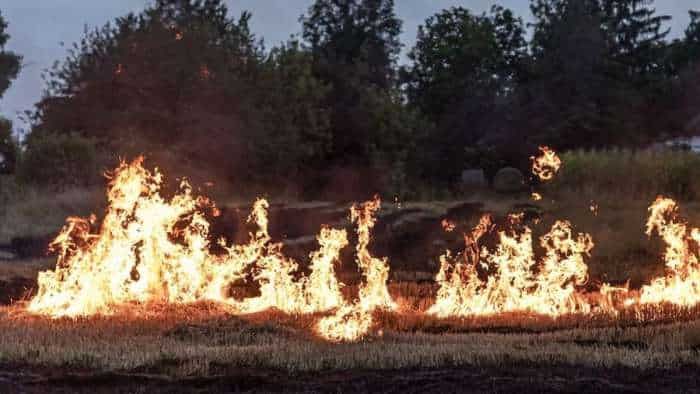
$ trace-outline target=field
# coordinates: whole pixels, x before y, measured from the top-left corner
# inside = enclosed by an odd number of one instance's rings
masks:
[[[370,333],[358,342],[334,343],[319,338],[313,327],[326,313],[298,314],[273,311],[239,314],[222,304],[207,302],[180,305],[153,303],[123,305],[110,316],[52,319],[27,313],[23,308],[37,289],[36,274],[55,265],[53,258],[40,257],[44,249],[29,242],[57,232],[65,216],[100,211],[103,204],[97,190],[70,190],[51,197],[25,190],[23,198],[7,197],[0,228],[0,246],[24,237],[25,256],[0,261],[0,358],[0,392],[87,391],[95,392],[252,391],[387,391],[396,392],[455,391],[494,392],[551,391],[578,392],[691,392],[699,384],[696,371],[700,363],[700,309],[694,306],[650,305],[622,310],[617,316],[605,313],[569,314],[554,317],[522,312],[505,313],[492,316],[439,318],[426,313],[437,295],[438,257],[447,249],[458,251],[464,244],[462,233],[468,232],[483,212],[492,213],[497,220],[519,210],[531,215],[534,235],[541,236],[557,218],[570,220],[576,230],[592,234],[595,245],[587,261],[589,278],[581,291],[593,298],[600,283],[629,284],[633,290],[664,273],[663,241],[643,234],[648,207],[658,191],[680,197],[683,217],[700,224],[700,211],[692,187],[669,191],[661,183],[649,185],[632,176],[612,188],[601,174],[610,171],[610,164],[589,175],[581,169],[602,158],[576,153],[564,157],[564,171],[554,184],[538,189],[546,198],[533,203],[528,193],[505,196],[483,191],[446,201],[386,202],[379,214],[369,250],[376,256],[389,256],[389,291],[402,312],[376,311]],[[270,235],[285,242],[284,252],[302,262],[317,245],[314,236],[322,224],[351,229],[346,203],[287,203],[271,201]],[[213,225],[214,233],[239,234],[247,231],[241,222],[247,215],[245,204],[223,203],[221,219]],[[337,270],[345,299],[356,298],[361,278],[350,247]],[[634,162],[669,163],[666,157],[624,155],[620,166],[635,166]],[[441,225],[443,218],[452,221],[457,229],[446,234]],[[243,292],[255,293],[255,283],[243,286]],[[649,173],[661,170],[647,164]]]

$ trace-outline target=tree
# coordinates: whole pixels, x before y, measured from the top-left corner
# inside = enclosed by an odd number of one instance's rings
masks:
[[[5,174],[10,174],[14,173],[17,159],[18,150],[17,143],[12,134],[12,122],[0,116],[0,175]]]
[[[393,0],[316,0],[302,19],[303,29],[303,38],[310,44],[315,60],[316,71],[326,79],[337,83],[344,78],[357,79],[363,85],[369,85],[384,89],[391,87],[394,75],[394,67],[401,48],[399,37],[402,23],[395,15]]]
[[[257,117],[258,124],[252,130],[256,133],[255,138],[251,138],[254,158],[261,177],[267,177],[275,182],[285,179],[294,182],[299,181],[300,176],[310,169],[316,169],[325,163],[332,148],[332,138],[330,120],[330,110],[327,106],[327,96],[330,90],[330,86],[313,75],[313,61],[311,53],[297,41],[293,40],[272,49],[262,64],[262,71],[256,85],[257,95],[254,105],[260,112]]]
[[[469,10],[459,7],[453,7],[428,18],[419,29],[416,44],[409,54],[412,64],[402,72],[409,104],[423,112],[428,118],[437,123],[437,128],[422,147],[429,153],[422,161],[424,173],[431,178],[446,181],[452,180],[460,174],[467,160],[465,148],[474,146],[487,135],[494,132],[494,118],[504,115],[507,106],[524,76],[524,67],[527,51],[522,20],[514,17],[511,11],[498,7],[493,7],[490,14],[474,15]]]
[[[22,57],[13,52],[5,50],[5,46],[10,37],[6,30],[8,25],[0,12],[0,99],[18,74],[20,69]],[[13,172],[17,153],[17,148],[16,143],[12,135],[12,123],[7,119],[0,117],[0,174]]]
[[[625,66],[626,75],[642,86],[657,81],[663,77],[663,59],[665,55],[666,47],[665,39],[670,32],[670,28],[663,28],[663,24],[672,18],[667,15],[657,15],[653,6],[653,0],[602,0],[601,5],[603,13],[603,23],[609,35],[612,59]]]
[[[175,163],[180,167],[207,168],[207,177],[228,176],[248,166],[242,162],[247,156],[248,142],[243,139],[243,132],[250,117],[252,82],[256,77],[261,59],[260,51],[248,26],[251,14],[243,12],[238,19],[229,17],[227,7],[219,0],[159,0],[138,15],[128,14],[99,29],[87,31],[81,42],[75,45],[68,58],[49,72],[45,97],[39,104],[32,133],[76,133],[98,139],[98,145],[114,155],[131,155],[147,152],[152,160],[167,169]]]
[[[364,103],[369,96],[378,97],[389,102],[398,98],[394,93],[395,79],[395,66],[400,49],[399,35],[401,31],[401,21],[395,16],[393,0],[316,0],[302,19],[304,39],[312,51],[314,75],[331,87],[327,100],[327,105],[331,112],[332,143],[333,151],[330,156],[330,164],[344,166],[370,166],[372,149],[370,142],[374,140],[375,127],[366,124],[366,119],[374,119],[367,112]]]
[[[409,56],[413,63],[405,72],[404,79],[407,85],[407,93],[410,102],[420,108],[433,119],[439,119],[467,97],[481,91],[499,94],[508,94],[514,81],[518,78],[522,61],[525,56],[526,46],[522,21],[514,17],[511,11],[497,7],[493,7],[491,16],[471,14],[469,10],[459,7],[454,7],[430,17],[419,27],[417,41]]]
[[[523,117],[530,120],[531,139],[536,143],[545,143],[561,148],[600,146],[616,142],[622,131],[616,117],[621,86],[610,76],[611,62],[605,30],[602,23],[604,17],[597,0],[536,0],[530,5],[535,18],[532,48],[534,61],[532,67],[532,80],[528,88],[529,105],[525,106]],[[619,135],[610,135],[615,131]]]

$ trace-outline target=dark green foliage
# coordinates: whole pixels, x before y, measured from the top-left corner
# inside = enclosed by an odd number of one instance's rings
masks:
[[[5,50],[5,46],[10,37],[6,32],[8,25],[0,12],[0,98],[9,87],[13,79],[15,79],[19,72],[21,64],[22,57],[10,51]]]
[[[12,123],[7,119],[0,117],[0,175],[14,173],[17,158],[19,151],[17,143],[12,134]]]
[[[22,57],[12,52],[5,50],[5,46],[10,37],[6,32],[8,25],[0,12],[0,99],[9,87],[12,80],[16,78],[20,69]],[[12,122],[0,116],[0,174],[10,174],[14,172],[17,156],[19,152],[16,141],[12,134]]]
[[[331,153],[333,141],[330,119],[331,111],[326,100],[330,89],[329,85],[321,81],[313,75],[311,52],[304,49],[296,40],[272,49],[263,63],[259,81],[255,110],[259,112],[256,117],[258,123],[253,130],[256,134],[251,137],[255,167],[261,170],[257,177],[272,177],[276,182],[280,179],[297,180],[301,174],[326,160]]]
[[[398,67],[402,23],[396,15],[394,0],[315,0],[300,21],[300,42],[295,39],[266,50],[249,29],[250,13],[233,18],[222,0],[157,0],[139,14],[129,14],[98,30],[88,30],[67,59],[49,72],[46,96],[36,107],[26,153],[45,151],[61,162],[64,150],[86,152],[77,147],[56,148],[67,141],[44,141],[58,135],[93,140],[98,156],[147,154],[156,165],[201,180],[216,180],[274,192],[280,189],[302,197],[351,199],[377,192],[409,198],[415,196],[416,184],[427,184],[426,189],[450,189],[465,168],[482,168],[491,180],[498,169],[508,166],[526,171],[538,144],[561,149],[643,146],[663,136],[691,132],[687,124],[700,125],[697,91],[700,87],[700,14],[693,12],[684,38],[667,42],[666,16],[655,13],[652,0],[531,0],[532,36],[528,36],[522,19],[500,5],[481,15],[459,6],[443,10],[428,18],[419,30],[415,46],[409,52],[410,65]],[[15,77],[20,58],[0,51],[0,95],[5,74],[8,81]],[[678,168],[678,188],[686,188],[687,173]],[[18,61],[3,74],[3,55]],[[32,162],[45,171],[38,158],[21,162],[26,174]],[[0,50],[8,40],[0,28]]]
[[[491,15],[473,15],[469,10],[459,7],[453,7],[427,19],[424,25],[419,27],[417,43],[408,56],[414,64],[405,71],[404,79],[406,83],[409,101],[434,118],[439,119],[452,111],[466,99],[478,95],[476,92],[489,92],[493,94],[507,94],[515,81],[519,78],[520,68],[525,55],[526,45],[522,20],[514,17],[511,11],[498,7],[493,7]]]
[[[489,15],[475,15],[463,8],[455,7],[432,16],[420,27],[416,45],[408,55],[414,63],[402,73],[410,105],[419,109],[438,125],[435,130],[421,145],[426,150],[422,176],[444,183],[456,180],[469,159],[465,154],[465,148],[480,143],[485,137],[496,133],[500,125],[494,118],[501,118],[511,100],[519,81],[523,76],[526,45],[522,21],[508,10],[495,6]]]
[[[32,135],[25,151],[22,155],[17,171],[18,179],[24,183],[33,184],[61,189],[73,186],[82,186],[95,184],[100,178],[100,165],[96,150],[94,141],[81,136],[75,133],[57,134],[53,133],[39,134]]]
[[[397,130],[384,127],[393,120],[386,120],[383,125],[376,124],[373,112],[388,107],[401,108],[393,103],[396,99],[392,92],[395,85],[395,65],[400,49],[399,35],[401,31],[401,21],[395,16],[393,0],[316,0],[302,19],[303,37],[308,44],[312,53],[314,74],[331,88],[326,102],[330,111],[331,128],[333,133],[331,159],[332,165],[344,167],[371,166],[377,139],[388,141]]]

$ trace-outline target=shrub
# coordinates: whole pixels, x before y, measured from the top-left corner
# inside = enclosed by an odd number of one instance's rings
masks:
[[[500,193],[512,193],[522,191],[524,187],[524,178],[521,171],[512,167],[505,167],[497,172],[494,179],[494,189]]]
[[[75,134],[48,134],[32,135],[26,144],[26,151],[22,154],[17,171],[20,182],[30,184],[53,187],[63,189],[67,187],[91,185],[99,181],[99,170],[98,157],[94,141]]]
[[[18,152],[16,140],[12,137],[12,123],[7,119],[0,117],[0,175],[5,174],[11,174],[14,172]]]

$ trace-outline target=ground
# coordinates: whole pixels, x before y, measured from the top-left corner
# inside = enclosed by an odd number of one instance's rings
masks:
[[[633,288],[663,271],[660,242],[642,234],[648,201],[599,200],[597,215],[588,209],[589,202],[567,199],[567,204],[548,201],[534,203],[524,197],[424,203],[386,204],[375,229],[372,250],[376,255],[389,257],[391,266],[390,289],[393,296],[414,311],[406,314],[378,313],[372,333],[360,343],[330,344],[313,335],[313,322],[320,316],[292,316],[272,311],[248,316],[233,316],[222,306],[205,304],[179,306],[157,305],[134,305],[111,317],[51,320],[26,314],[21,307],[35,289],[37,271],[52,267],[54,260],[43,257],[43,247],[33,251],[31,239],[45,237],[47,232],[56,231],[60,220],[49,218],[21,244],[28,256],[13,258],[9,249],[0,258],[0,308],[0,392],[209,392],[213,391],[418,392],[691,392],[698,387],[697,369],[700,363],[700,325],[698,308],[680,309],[667,307],[642,313],[655,319],[640,319],[636,313],[623,316],[566,316],[556,319],[524,314],[478,319],[435,319],[422,314],[435,296],[436,286],[433,280],[438,268],[437,258],[445,249],[460,250],[462,230],[468,230],[483,211],[493,212],[498,216],[516,210],[528,212],[536,233],[543,233],[555,218],[570,219],[577,230],[592,233],[597,244],[589,261],[590,288],[604,281],[623,283],[629,280]],[[347,204],[309,203],[303,204],[273,204],[270,220],[272,237],[285,241],[287,253],[303,261],[314,246],[314,234],[322,224],[351,228],[347,219]],[[217,232],[229,234],[241,233],[246,206],[223,206],[223,219],[214,224]],[[351,288],[360,280],[350,252],[344,259],[339,278]],[[695,203],[686,203],[683,210],[692,223],[700,211]],[[445,217],[456,222],[457,231],[447,235],[440,224]],[[5,226],[3,243],[10,249],[12,238],[20,237]]]

